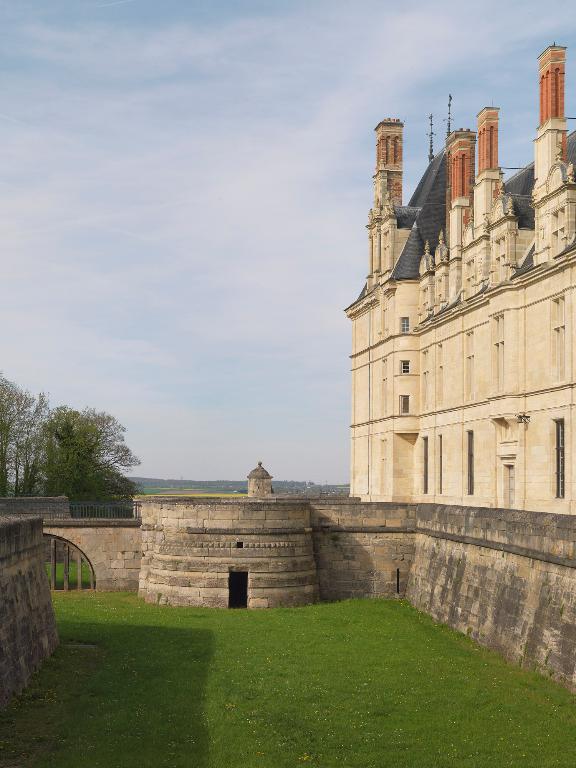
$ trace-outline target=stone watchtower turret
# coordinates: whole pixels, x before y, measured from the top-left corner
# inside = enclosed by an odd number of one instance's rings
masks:
[[[248,496],[257,497],[264,497],[272,495],[274,492],[272,486],[272,477],[262,465],[262,462],[258,462],[258,466],[249,473],[248,478]]]

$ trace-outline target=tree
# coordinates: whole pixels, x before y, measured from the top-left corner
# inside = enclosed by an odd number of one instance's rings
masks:
[[[124,442],[125,428],[110,414],[89,409],[79,411],[63,406],[53,410],[45,426],[46,442],[46,454],[44,468],[46,495],[66,495],[72,500],[106,500],[131,498],[136,493],[136,485],[122,474],[124,470],[137,465],[139,461]]]
[[[4,377],[0,375],[0,496],[13,495],[32,495],[42,492],[42,466],[44,458],[44,425],[49,411],[47,397],[41,393],[37,398]]]

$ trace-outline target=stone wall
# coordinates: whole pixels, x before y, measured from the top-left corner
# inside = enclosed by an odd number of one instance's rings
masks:
[[[314,546],[321,600],[338,600],[356,597],[400,597],[404,595],[414,550],[415,517],[414,508],[407,505],[388,503],[361,503],[357,500],[334,498],[330,500],[311,500]]]
[[[140,520],[133,519],[107,520],[71,519],[62,521],[44,519],[44,533],[67,540],[80,549],[92,566],[95,575],[96,589],[100,591],[137,591],[138,587],[142,549],[142,537],[140,527]]]
[[[11,697],[24,688],[33,672],[37,670],[45,658],[51,654],[57,645],[58,639],[45,568],[42,540],[42,520],[38,518],[21,518],[13,516],[9,518],[0,518],[0,708],[5,707]]]
[[[540,669],[574,689],[576,683],[576,516],[510,510],[432,505],[418,505],[415,556],[408,584],[407,597],[414,606],[441,621],[469,635],[482,644],[498,650],[509,659]]]
[[[316,569],[314,561],[309,507],[305,499],[200,498],[196,497],[151,497],[142,501],[143,559],[139,593],[146,601],[179,605],[227,607],[229,599],[229,574],[233,572],[248,572],[247,608],[300,605],[316,601],[318,593]]]
[[[70,509],[68,497],[63,496],[61,497],[0,497],[0,515],[10,515],[15,514],[21,516],[26,515],[39,516],[45,519],[54,518],[70,518]]]

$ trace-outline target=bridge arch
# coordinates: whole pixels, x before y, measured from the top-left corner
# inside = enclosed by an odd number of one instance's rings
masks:
[[[75,544],[66,538],[49,533],[44,533],[45,550],[48,575],[51,589],[56,590],[60,589],[67,591],[71,589],[96,589],[96,583],[95,570],[87,554]]]
[[[141,523],[140,519],[88,519],[62,518],[58,519],[44,519],[44,534],[66,543],[80,552],[86,563],[90,565],[94,586],[99,591],[137,591],[142,552]]]

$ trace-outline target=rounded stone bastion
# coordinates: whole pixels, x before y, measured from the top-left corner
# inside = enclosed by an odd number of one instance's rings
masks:
[[[297,606],[317,602],[318,586],[310,522],[310,509],[305,499],[284,499],[270,496],[266,498],[188,497],[148,497],[141,501],[143,554],[138,594],[148,602],[186,606],[263,608],[282,606]]]

